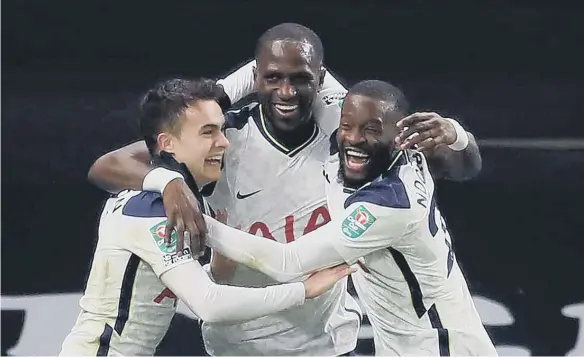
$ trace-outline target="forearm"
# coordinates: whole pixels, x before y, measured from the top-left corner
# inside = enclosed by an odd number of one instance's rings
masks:
[[[441,177],[447,179],[455,181],[462,181],[472,179],[478,175],[482,166],[482,160],[478,146],[474,137],[470,132],[467,132],[468,140],[468,145],[463,150],[459,151],[454,150],[445,145],[438,146],[432,154],[431,161]]]
[[[117,193],[122,190],[126,189],[141,190],[145,175],[153,168],[148,165],[148,155],[144,155],[144,151],[148,153],[145,143],[141,141],[106,154],[97,159],[90,169],[88,176],[89,181],[98,187],[106,191],[113,193]]]
[[[300,240],[287,244],[283,244],[247,233],[227,226],[210,217],[204,216],[209,230],[207,245],[226,257],[263,273],[278,281],[283,282],[294,280],[318,270],[340,264],[344,261],[334,248],[328,239],[330,234],[334,234],[331,230],[332,226],[326,225],[304,236]]]
[[[305,289],[303,283],[296,283],[270,286],[265,288],[249,288],[218,285],[212,282],[199,264],[193,260],[162,274],[161,281],[199,317],[206,322],[230,322],[248,320],[275,313],[303,304],[305,299]]]

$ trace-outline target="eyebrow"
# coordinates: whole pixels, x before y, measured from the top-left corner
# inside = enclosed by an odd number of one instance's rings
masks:
[[[202,129],[209,128],[220,128],[222,127],[222,123],[221,125],[217,123],[208,123],[210,124],[206,124],[201,127]]]

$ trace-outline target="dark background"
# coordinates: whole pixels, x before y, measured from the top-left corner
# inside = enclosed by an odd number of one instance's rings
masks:
[[[523,4],[472,1],[435,4],[422,1],[303,2],[245,1],[15,1],[2,1],[2,295],[82,292],[92,252],[98,214],[105,195],[85,181],[88,168],[100,154],[134,139],[129,120],[136,97],[158,79],[174,76],[221,76],[252,56],[256,39],[271,26],[285,21],[299,22],[317,31],[326,47],[325,62],[347,85],[368,78],[388,80],[402,88],[417,109],[434,111],[459,118],[483,141],[483,172],[477,180],[461,184],[440,182],[439,201],[454,235],[457,257],[467,276],[472,292],[500,302],[509,308],[515,319],[511,326],[488,328],[497,345],[526,345],[534,355],[564,355],[577,344],[578,320],[564,317],[559,310],[566,305],[584,302],[583,221],[584,144],[561,148],[535,147],[513,139],[584,139],[582,114],[583,92],[584,34],[579,3],[571,6],[558,2]],[[22,311],[2,310],[2,354],[17,343]],[[175,327],[162,347],[165,354],[199,354],[196,340],[179,339]],[[369,352],[371,342],[363,342],[361,351]]]

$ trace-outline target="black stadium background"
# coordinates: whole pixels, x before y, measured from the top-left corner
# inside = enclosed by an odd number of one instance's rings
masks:
[[[439,183],[439,201],[454,236],[455,253],[466,274],[490,334],[506,354],[559,355],[584,354],[584,228],[581,205],[584,200],[583,54],[584,32],[579,5],[565,2],[452,2],[446,3],[377,1],[353,2],[192,1],[56,1],[8,0],[2,6],[2,354],[55,354],[77,311],[78,294],[82,291],[94,244],[97,218],[105,195],[86,181],[87,168],[102,153],[132,140],[131,109],[137,95],[159,79],[172,76],[220,76],[252,56],[257,37],[269,27],[282,22],[298,22],[313,28],[325,42],[327,66],[347,84],[366,78],[386,79],[401,87],[418,110],[432,110],[461,119],[481,140],[484,164],[481,176],[470,183]],[[179,314],[158,353],[189,356],[203,353],[196,322]],[[358,353],[371,353],[372,341],[364,337],[359,344]]]

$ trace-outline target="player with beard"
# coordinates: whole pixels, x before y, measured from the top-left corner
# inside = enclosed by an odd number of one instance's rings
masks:
[[[359,265],[360,270],[352,275],[357,292],[373,326],[376,355],[496,355],[496,351],[480,320],[464,277],[455,259],[448,231],[436,203],[433,177],[426,158],[418,150],[401,150],[393,140],[401,130],[397,124],[407,113],[407,104],[402,93],[390,84],[379,81],[363,81],[351,88],[343,104],[340,126],[332,144],[332,155],[327,164],[326,176],[328,205],[332,218],[330,223],[306,235],[300,240],[285,245],[261,239],[229,227],[206,216],[210,247],[230,258],[266,273],[278,281],[290,281],[311,272],[343,262]]]
[[[322,130],[326,123],[338,123],[339,100],[344,94],[339,86],[334,87],[341,91],[325,94],[318,91],[329,78],[322,66],[323,56],[322,42],[314,32],[297,24],[282,24],[267,31],[258,41],[254,79],[259,100],[239,110],[226,113],[226,135],[232,144],[225,156],[224,177],[217,184],[209,201],[215,209],[228,211],[228,224],[282,243],[289,243],[331,220],[326,204],[324,183],[308,185],[305,182],[321,182],[323,166],[329,154],[328,137]],[[360,318],[358,308],[347,293],[345,280],[310,306],[236,325],[203,324],[203,332],[208,352],[214,355],[336,355],[352,351],[356,344]],[[128,187],[141,187],[162,192],[170,222],[174,222],[178,232],[189,231],[192,238],[197,232],[195,227],[185,227],[194,221],[193,202],[178,175],[161,168],[153,169],[139,159],[144,150],[139,143],[99,159],[92,169],[91,178],[100,186],[114,191]],[[480,156],[471,135],[453,129],[451,122],[434,114],[424,116],[416,114],[406,120],[410,130],[422,133],[404,145],[412,145],[417,141],[431,153],[438,151],[432,147],[442,142],[453,145],[466,139],[463,150],[455,151],[445,146],[446,154],[437,160],[454,173],[461,167],[464,174],[476,171]],[[275,283],[269,277],[240,265],[233,272],[224,259],[215,254],[211,269],[215,277],[234,285],[263,286]],[[231,100],[236,101],[247,81],[231,80],[227,77],[222,83]],[[463,176],[450,175],[455,179]]]

